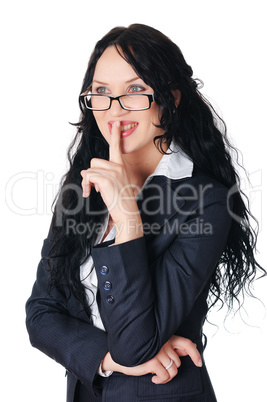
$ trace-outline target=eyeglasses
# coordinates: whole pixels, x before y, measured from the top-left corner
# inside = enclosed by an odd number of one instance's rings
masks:
[[[89,93],[80,95],[80,98],[84,104],[86,108],[95,111],[104,111],[110,109],[113,100],[117,100],[122,108],[126,110],[139,111],[146,110],[150,108],[151,104],[154,100],[154,94],[128,94],[115,97],[99,94],[93,94]]]

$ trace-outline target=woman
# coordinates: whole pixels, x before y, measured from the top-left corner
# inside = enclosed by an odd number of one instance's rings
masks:
[[[192,69],[185,61],[179,48],[159,31],[137,23],[127,28],[114,28],[98,42],[92,54],[84,80],[80,97],[81,115],[77,134],[69,150],[70,169],[66,175],[58,197],[48,238],[44,242],[42,256],[32,294],[27,303],[27,326],[32,344],[67,368],[68,376],[67,401],[217,401],[203,359],[202,328],[209,308],[219,300],[232,309],[235,299],[241,303],[244,292],[250,293],[250,285],[259,270],[263,270],[254,259],[255,236],[249,222],[249,214],[238,188],[238,176],[233,167],[224,124],[198,90],[198,84],[192,77]]]

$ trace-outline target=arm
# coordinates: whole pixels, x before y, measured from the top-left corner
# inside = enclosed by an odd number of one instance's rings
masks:
[[[191,203],[191,214],[186,221],[188,229],[186,234],[182,232],[161,237],[163,243],[168,242],[168,236],[172,239],[162,253],[158,254],[157,247],[151,249],[148,257],[146,240],[143,234],[139,211],[129,184],[120,148],[120,132],[114,123],[112,130],[109,161],[97,159],[91,160],[91,168],[81,172],[84,197],[89,196],[92,184],[99,191],[118,230],[113,248],[104,243],[93,248],[92,253],[98,278],[98,285],[101,298],[100,311],[103,322],[108,333],[108,345],[112,358],[121,365],[132,366],[141,364],[153,358],[172,335],[179,332],[180,328],[192,310],[197,299],[208,283],[225,247],[231,221],[226,205],[227,189],[219,185],[205,193],[204,211],[200,214],[198,201]],[[212,227],[212,233],[207,235],[199,233],[195,234],[194,226],[198,224],[199,219]],[[175,219],[184,221],[184,215],[173,211],[168,223],[172,225]],[[203,317],[199,317],[198,332],[195,328],[194,336],[198,337]],[[175,191],[171,196],[181,198]],[[202,186],[197,181],[196,185]],[[128,225],[131,220],[133,225]]]
[[[55,288],[53,289],[52,293],[48,293],[49,274],[47,264],[45,260],[41,260],[38,267],[36,282],[33,287],[32,295],[27,302],[26,307],[26,323],[32,345],[40,350],[59,363],[76,376],[83,383],[89,388],[91,388],[98,368],[108,349],[106,332],[102,331],[91,324],[87,315],[82,313],[83,307],[72,297],[68,298],[68,291],[62,287],[61,291]],[[49,239],[45,239],[42,251],[42,257],[47,256],[51,243]]]
[[[143,237],[107,248],[104,244],[95,247],[92,251],[98,277],[101,297],[101,315],[108,334],[108,340],[109,350],[114,360],[123,365],[138,365],[152,358],[172,335],[178,332],[180,327],[191,311],[198,297],[208,282],[224,249],[231,222],[226,205],[226,189],[219,187],[206,193],[205,200],[205,206],[202,214],[195,213],[188,217],[187,223],[189,230],[185,233],[176,234],[170,246],[149,265],[145,238]],[[192,229],[199,219],[210,224],[212,230],[212,234],[195,234]],[[113,303],[106,303],[107,293],[103,286],[106,280],[112,282],[112,289]],[[101,275],[101,268],[105,264],[110,269],[106,276]]]
[[[179,337],[172,337],[155,357],[148,362],[136,367],[130,367],[122,366],[113,361],[110,354],[107,350],[107,333],[89,324],[87,316],[77,318],[70,310],[81,311],[82,306],[75,306],[76,301],[68,301],[64,292],[54,289],[51,295],[47,292],[49,280],[46,262],[42,259],[38,267],[37,276],[31,296],[27,302],[26,307],[27,316],[26,323],[32,345],[40,350],[59,363],[71,372],[85,384],[88,388],[92,387],[94,378],[101,361],[103,370],[120,372],[126,375],[137,376],[154,373],[153,382],[158,384],[170,381],[177,373],[177,368],[181,363],[178,355],[190,355],[196,365],[200,364],[201,357],[194,344],[187,339]],[[42,250],[42,258],[48,254],[51,242],[48,237],[44,242]],[[175,362],[168,372],[165,368],[169,363],[171,358]]]

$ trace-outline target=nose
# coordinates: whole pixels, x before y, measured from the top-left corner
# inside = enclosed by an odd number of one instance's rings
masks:
[[[122,108],[120,104],[118,99],[113,99],[111,105],[110,110],[109,110],[111,115],[115,117],[126,114],[128,111]]]

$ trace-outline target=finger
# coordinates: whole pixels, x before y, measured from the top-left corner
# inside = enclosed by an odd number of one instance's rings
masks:
[[[110,170],[111,165],[110,162],[104,159],[96,158],[92,158],[90,162],[90,168],[97,169],[106,169]]]
[[[176,367],[180,367],[181,363],[179,356],[173,346],[170,339],[169,341],[165,343],[163,347],[157,356],[159,358],[163,365],[164,366],[163,362],[166,362],[166,358],[172,360],[173,360],[174,364]],[[169,365],[167,364],[166,364],[165,367]]]
[[[177,375],[178,371],[178,370],[174,362],[173,363],[167,370],[166,367],[162,366],[161,367],[161,368],[156,371],[156,375],[152,377],[152,382],[156,384],[164,384],[170,381]]]
[[[174,348],[174,349],[178,349],[177,352],[179,354],[185,356],[185,355],[189,355],[191,359],[194,363],[196,366],[201,367],[202,365],[202,361],[201,356],[195,344],[188,339],[181,337],[175,336],[171,338],[171,343]],[[185,352],[183,354],[182,350],[183,351]]]
[[[96,170],[101,170],[104,172],[105,169],[107,173],[111,173],[113,171],[121,172],[119,168],[118,170],[118,164],[116,163],[114,163],[109,160],[102,159],[96,158],[92,158],[90,164],[90,168]]]
[[[155,374],[157,374],[153,376],[151,380],[154,384],[163,384],[169,381],[170,379],[170,375],[168,371],[167,371],[160,363],[155,371]]]
[[[110,142],[109,155],[109,160],[114,163],[123,164],[122,154],[121,149],[121,132],[120,127],[121,125],[120,121],[115,121],[112,126]]]
[[[99,192],[100,190],[100,188],[98,184],[95,184],[94,188],[95,187],[96,192]]]
[[[170,359],[172,359],[174,363],[174,364],[178,369],[181,365],[181,361],[179,357],[179,354],[176,353],[176,350],[174,350],[170,353],[169,354]]]
[[[166,367],[165,370],[167,371],[168,371],[169,375],[169,379],[165,382],[168,382],[169,381],[177,375],[178,371],[177,367],[174,362],[173,362],[172,366],[167,370],[166,370]]]
[[[80,173],[83,178],[83,179],[81,183],[83,190],[83,197],[86,198],[90,195],[91,191],[91,182],[87,180],[85,180],[86,174],[86,170],[82,170]]]
[[[87,169],[89,170],[85,170],[81,171],[81,176],[82,174],[83,179],[81,183],[83,191],[83,197],[86,198],[91,194],[91,190],[93,186],[98,193],[100,190],[100,186],[105,184],[107,180],[107,177],[106,170],[96,169]],[[110,176],[108,180],[110,181]]]
[[[195,344],[191,343],[193,344],[189,346],[187,350],[186,348],[187,353],[196,366],[201,367],[202,367],[202,359],[200,354]]]
[[[178,355],[179,356],[184,357],[182,356],[187,356],[188,354],[186,350],[184,349],[182,349],[176,348],[175,351]]]

